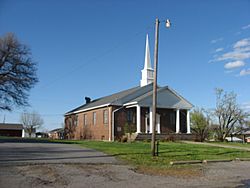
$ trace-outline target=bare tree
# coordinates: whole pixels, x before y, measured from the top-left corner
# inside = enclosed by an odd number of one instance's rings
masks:
[[[26,131],[28,132],[29,136],[30,138],[31,136],[31,135],[36,129],[41,127],[44,122],[43,121],[43,120],[39,114],[35,112],[31,112],[33,113],[22,113],[21,116],[21,122],[24,126]]]
[[[6,110],[11,111],[14,106],[24,106],[28,105],[28,92],[38,81],[36,74],[36,63],[32,61],[30,50],[24,45],[19,42],[16,37],[11,33],[7,33],[4,37],[0,38],[0,110]]]
[[[224,141],[227,136],[237,127],[241,127],[242,123],[245,121],[249,114],[243,111],[237,103],[236,99],[237,95],[233,92],[228,93],[223,91],[223,89],[216,89],[216,104],[215,115],[218,120],[218,127],[216,127],[216,131],[218,138],[220,141]]]
[[[208,112],[207,112],[203,109],[195,108],[191,113],[191,126],[192,132],[196,134],[197,140],[199,140],[201,142],[208,138],[209,134],[210,124],[210,116]]]

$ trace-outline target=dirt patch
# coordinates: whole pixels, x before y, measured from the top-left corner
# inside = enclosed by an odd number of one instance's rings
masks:
[[[29,165],[25,166],[18,166],[17,169],[20,174],[25,177],[26,181],[31,187],[44,186],[56,185],[60,186],[66,186],[70,183],[69,182],[66,177],[61,176],[57,169],[52,166],[46,165]]]
[[[172,176],[178,178],[195,178],[204,176],[204,168],[200,165],[190,165],[188,166],[171,167],[167,168],[154,168],[142,167],[136,168],[136,172],[149,175],[160,176]]]

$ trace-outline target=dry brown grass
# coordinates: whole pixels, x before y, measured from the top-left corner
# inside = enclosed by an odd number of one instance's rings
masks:
[[[191,178],[200,177],[204,175],[204,170],[202,166],[200,165],[194,165],[190,166],[190,164],[187,168],[187,166],[183,166],[166,168],[150,168],[143,166],[138,167],[135,171],[139,173],[150,175],[165,176],[170,176],[186,178]]]

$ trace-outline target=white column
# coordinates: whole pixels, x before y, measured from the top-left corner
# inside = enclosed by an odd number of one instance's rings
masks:
[[[179,133],[180,131],[180,122],[179,113],[179,109],[176,109],[176,133]]]
[[[187,110],[187,114],[186,118],[187,116],[186,122],[187,120],[187,133],[190,134],[191,133],[190,126],[190,112],[191,111]]]
[[[136,133],[141,133],[141,108],[138,104],[136,107],[136,109],[137,113],[136,111],[137,119],[136,117],[137,120],[137,129]]]
[[[25,131],[23,127],[22,132],[22,138],[26,137],[25,136]]]
[[[153,118],[152,107],[150,107],[149,119],[150,123],[150,130],[149,130],[151,134],[153,131]]]
[[[160,134],[160,116],[161,115],[157,114],[157,119],[156,117],[157,121],[157,133]]]

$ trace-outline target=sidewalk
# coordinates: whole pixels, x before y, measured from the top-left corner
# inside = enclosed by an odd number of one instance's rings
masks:
[[[189,141],[181,141],[184,143],[193,144],[204,145],[218,147],[228,148],[237,149],[248,151],[250,151],[250,146],[249,148],[247,147],[236,146],[228,145],[221,144],[215,143],[197,142]]]

